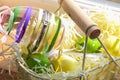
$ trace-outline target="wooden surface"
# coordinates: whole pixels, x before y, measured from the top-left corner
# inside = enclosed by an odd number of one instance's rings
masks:
[[[8,70],[4,70],[3,73],[0,74],[0,80],[18,80],[18,76],[16,72],[11,72],[11,75],[10,75]],[[0,69],[0,72],[2,72],[2,69]]]
[[[47,9],[53,12],[57,9],[58,9],[59,5],[58,5],[57,1],[53,0],[0,0],[0,5],[6,5],[11,7],[16,6],[31,6],[39,8]]]
[[[109,1],[116,2],[116,3],[120,3],[120,0],[107,0]]]

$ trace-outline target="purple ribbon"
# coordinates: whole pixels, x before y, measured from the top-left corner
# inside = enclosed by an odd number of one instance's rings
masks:
[[[32,12],[32,8],[30,7],[28,8],[27,9],[22,19],[18,25],[16,32],[15,40],[16,39],[15,41],[18,43],[20,42],[25,32],[30,19]]]

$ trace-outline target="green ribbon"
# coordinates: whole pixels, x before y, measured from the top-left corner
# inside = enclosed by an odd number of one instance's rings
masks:
[[[11,31],[14,25],[14,23],[16,20],[19,13],[20,8],[18,7],[16,7],[13,12],[15,13],[13,13],[11,12],[9,20],[7,29],[8,33],[8,36]]]
[[[61,19],[59,17],[55,17],[56,22],[58,23],[56,32],[53,38],[51,43],[48,48],[47,53],[50,52],[54,45],[57,39],[60,29],[61,23]]]

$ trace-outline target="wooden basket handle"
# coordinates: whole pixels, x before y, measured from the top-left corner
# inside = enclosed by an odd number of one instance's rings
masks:
[[[97,38],[99,36],[100,32],[99,28],[98,28],[97,24],[95,24],[89,17],[88,19],[88,15],[87,17],[80,8],[80,7],[77,6],[74,2],[75,1],[69,0],[58,0],[59,3],[65,11],[73,20],[82,30],[85,34],[86,32],[86,36],[87,35],[92,39]]]

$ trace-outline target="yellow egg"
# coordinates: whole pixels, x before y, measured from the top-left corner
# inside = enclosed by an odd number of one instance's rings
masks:
[[[53,60],[52,58],[52,63],[55,70],[55,71],[59,72],[60,71],[64,71],[64,72],[76,70],[76,66],[77,60],[67,55],[63,54],[62,55],[58,57],[56,56],[52,56]]]
[[[120,39],[118,37],[114,36],[110,35],[112,36],[107,37],[109,38],[104,39],[103,43],[112,56],[117,57],[119,57],[120,55],[120,49],[119,51],[120,47]]]

